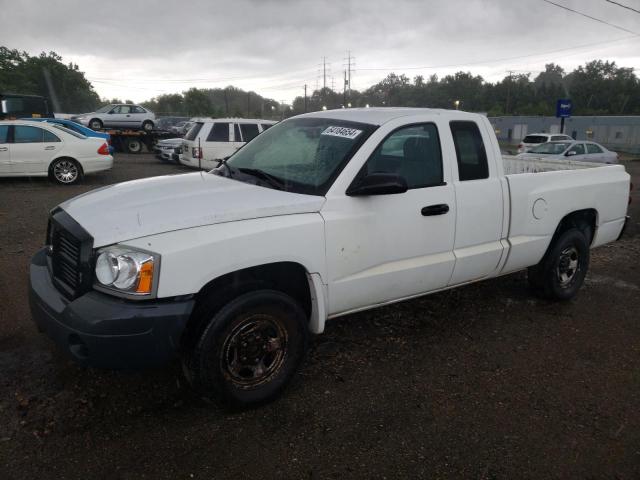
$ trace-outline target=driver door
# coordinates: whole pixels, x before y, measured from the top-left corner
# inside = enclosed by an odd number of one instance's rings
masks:
[[[325,220],[329,302],[329,314],[333,315],[417,295],[445,287],[451,278],[455,262],[453,251],[456,210],[455,194],[448,169],[444,169],[438,129],[435,123],[429,122],[398,128],[387,136],[378,146],[356,177],[355,181],[371,173],[393,173],[404,177],[409,188],[405,193],[362,196],[347,196],[329,197],[321,212]]]

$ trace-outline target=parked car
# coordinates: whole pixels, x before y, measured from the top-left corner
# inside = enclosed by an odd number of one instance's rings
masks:
[[[53,180],[61,184],[74,184],[85,174],[111,169],[113,164],[113,158],[109,153],[109,147],[104,139],[82,135],[57,124],[19,120],[12,121],[0,121],[0,176],[48,176]]]
[[[538,162],[503,159],[487,116],[459,111],[397,108],[367,108],[317,112],[287,119],[257,137],[213,171],[142,179],[102,188],[64,202],[51,212],[46,246],[32,257],[30,272],[30,301],[33,320],[69,355],[82,364],[110,368],[128,368],[163,364],[180,354],[188,378],[198,390],[242,406],[274,399],[291,379],[304,356],[310,333],[321,333],[329,319],[529,268],[531,288],[550,299],[567,300],[576,296],[588,270],[590,249],[617,240],[625,226],[631,179],[622,165],[556,163],[557,172],[504,174],[506,162],[521,167]],[[231,136],[233,120],[223,120]],[[404,138],[402,149],[396,148],[397,138]]]
[[[237,150],[276,122],[267,120],[228,118],[215,119],[207,118],[193,119],[193,125],[184,138],[182,144],[182,152],[180,156],[180,163],[190,167],[208,169],[214,168],[222,159],[231,155]]]
[[[109,104],[93,112],[79,115],[71,117],[71,120],[86,126],[94,130],[99,130],[103,128],[120,128],[141,129],[147,131],[153,131],[155,124],[155,114],[142,106],[129,104]]]
[[[179,155],[181,151],[182,145],[182,138],[171,138],[158,141],[155,145],[154,150],[156,157],[164,161],[171,161],[179,164]]]
[[[567,135],[563,134],[537,133],[526,135],[522,141],[518,146],[517,153],[526,153],[531,149],[541,144],[552,141],[573,141],[573,138]]]
[[[576,161],[614,164],[619,162],[617,153],[608,150],[603,146],[594,142],[572,141],[548,142],[533,148],[527,153],[518,154],[516,158],[527,158],[564,159],[568,159]]]
[[[168,129],[172,132],[177,134],[178,135],[183,136],[190,130],[194,123],[195,122],[187,121],[182,121],[173,126]]]
[[[171,131],[171,127],[172,127],[179,123],[184,122],[189,120],[189,117],[170,116],[168,117],[157,117],[155,125],[156,129],[159,130]]]
[[[76,122],[70,120],[54,118],[32,118],[28,119],[23,119],[23,120],[47,122],[48,123],[61,125],[68,129],[85,136],[90,137],[100,138],[106,141],[109,146],[109,152],[112,156],[114,152],[114,148],[112,144],[111,136],[109,133],[101,132],[97,132]]]

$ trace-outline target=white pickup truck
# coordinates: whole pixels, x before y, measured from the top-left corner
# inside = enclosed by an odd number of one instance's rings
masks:
[[[623,233],[631,180],[622,165],[603,166],[574,162],[503,159],[489,121],[485,116],[457,111],[397,108],[322,111],[298,116],[273,126],[212,171],[137,180],[105,187],[67,201],[51,212],[45,247],[33,257],[30,273],[30,301],[35,323],[78,362],[99,367],[124,368],[157,365],[179,356],[192,383],[203,392],[242,405],[271,400],[284,388],[303,358],[309,333],[321,334],[328,319],[525,269],[533,288],[549,298],[564,300],[576,295],[589,266],[589,249],[616,240]]]

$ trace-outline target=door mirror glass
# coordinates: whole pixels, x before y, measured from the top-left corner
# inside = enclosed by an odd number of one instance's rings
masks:
[[[361,196],[378,195],[397,194],[406,192],[408,189],[407,181],[402,176],[391,173],[371,173],[350,186],[346,193],[348,196]]]

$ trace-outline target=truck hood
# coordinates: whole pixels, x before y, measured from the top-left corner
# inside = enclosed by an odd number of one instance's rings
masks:
[[[196,173],[155,177],[116,184],[89,192],[64,202],[60,206],[94,237],[94,247],[102,246],[164,232],[207,225],[272,216],[318,212],[324,203],[325,197],[291,193],[245,183],[212,174],[200,172]]]

